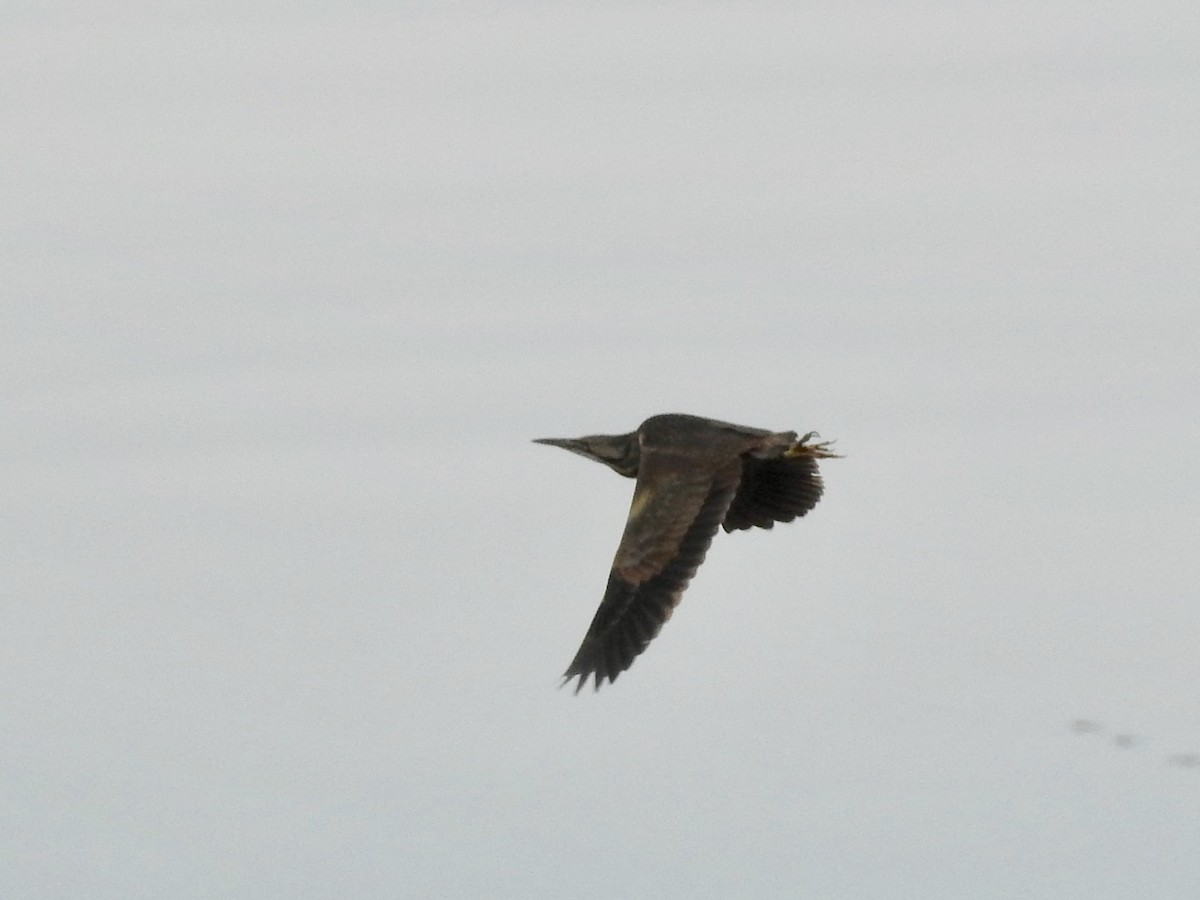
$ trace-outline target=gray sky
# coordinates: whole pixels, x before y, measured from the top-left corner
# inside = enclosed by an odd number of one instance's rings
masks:
[[[1200,486],[1195,462],[1200,444],[1200,24],[1192,2],[952,4],[407,4],[117,3],[6,5],[0,15],[4,166],[0,179],[3,599],[0,728],[0,895],[19,898],[525,897],[1182,898],[1200,893],[1200,771],[1168,760],[1200,749]],[[848,455],[826,465],[827,497],[807,519],[767,533],[720,535],[675,616],[626,676],[597,694],[555,690],[601,597],[632,483],[529,438],[627,430],[664,411],[691,412],[773,429],[820,430]]]

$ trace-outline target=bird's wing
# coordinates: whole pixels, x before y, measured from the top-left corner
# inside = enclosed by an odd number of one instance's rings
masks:
[[[760,459],[748,456],[742,458],[742,473],[740,486],[726,514],[722,525],[726,532],[753,527],[771,528],[775,522],[789,522],[811,510],[820,499],[823,491],[823,485],[815,457],[801,456]]]
[[[697,471],[692,461],[657,453],[643,456],[629,517],[612,567],[606,592],[577,654],[563,677],[566,681],[578,676],[577,693],[591,676],[597,690],[606,677],[611,683],[642,653],[670,615],[701,562],[735,494],[741,472],[741,462],[735,458],[714,471],[710,468]]]

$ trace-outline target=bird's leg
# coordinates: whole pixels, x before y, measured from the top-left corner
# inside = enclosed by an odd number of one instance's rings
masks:
[[[816,431],[807,433],[787,449],[782,455],[786,458],[806,457],[811,458],[842,458],[841,454],[834,452],[831,448],[833,441],[823,441],[815,443],[808,443],[812,439],[821,437]]]

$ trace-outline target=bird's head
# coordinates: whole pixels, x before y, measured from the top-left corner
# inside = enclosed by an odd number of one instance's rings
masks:
[[[636,477],[640,458],[640,450],[637,432],[620,435],[593,435],[570,439],[553,438],[537,439],[533,442],[559,447],[604,464],[625,477]]]

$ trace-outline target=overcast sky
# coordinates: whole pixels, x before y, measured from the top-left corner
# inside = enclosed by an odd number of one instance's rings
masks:
[[[1200,19],[1190,2],[642,4],[114,3],[8,3],[0,11],[0,268],[0,522],[5,590],[0,605],[0,896],[16,898],[1007,898],[1200,897],[1200,768],[1186,765],[1200,740]],[[556,689],[602,594],[633,483],[530,438],[627,431],[668,410],[835,438],[847,458],[826,463],[827,496],[806,519],[766,532],[720,534],[671,622],[629,672],[597,694]]]

